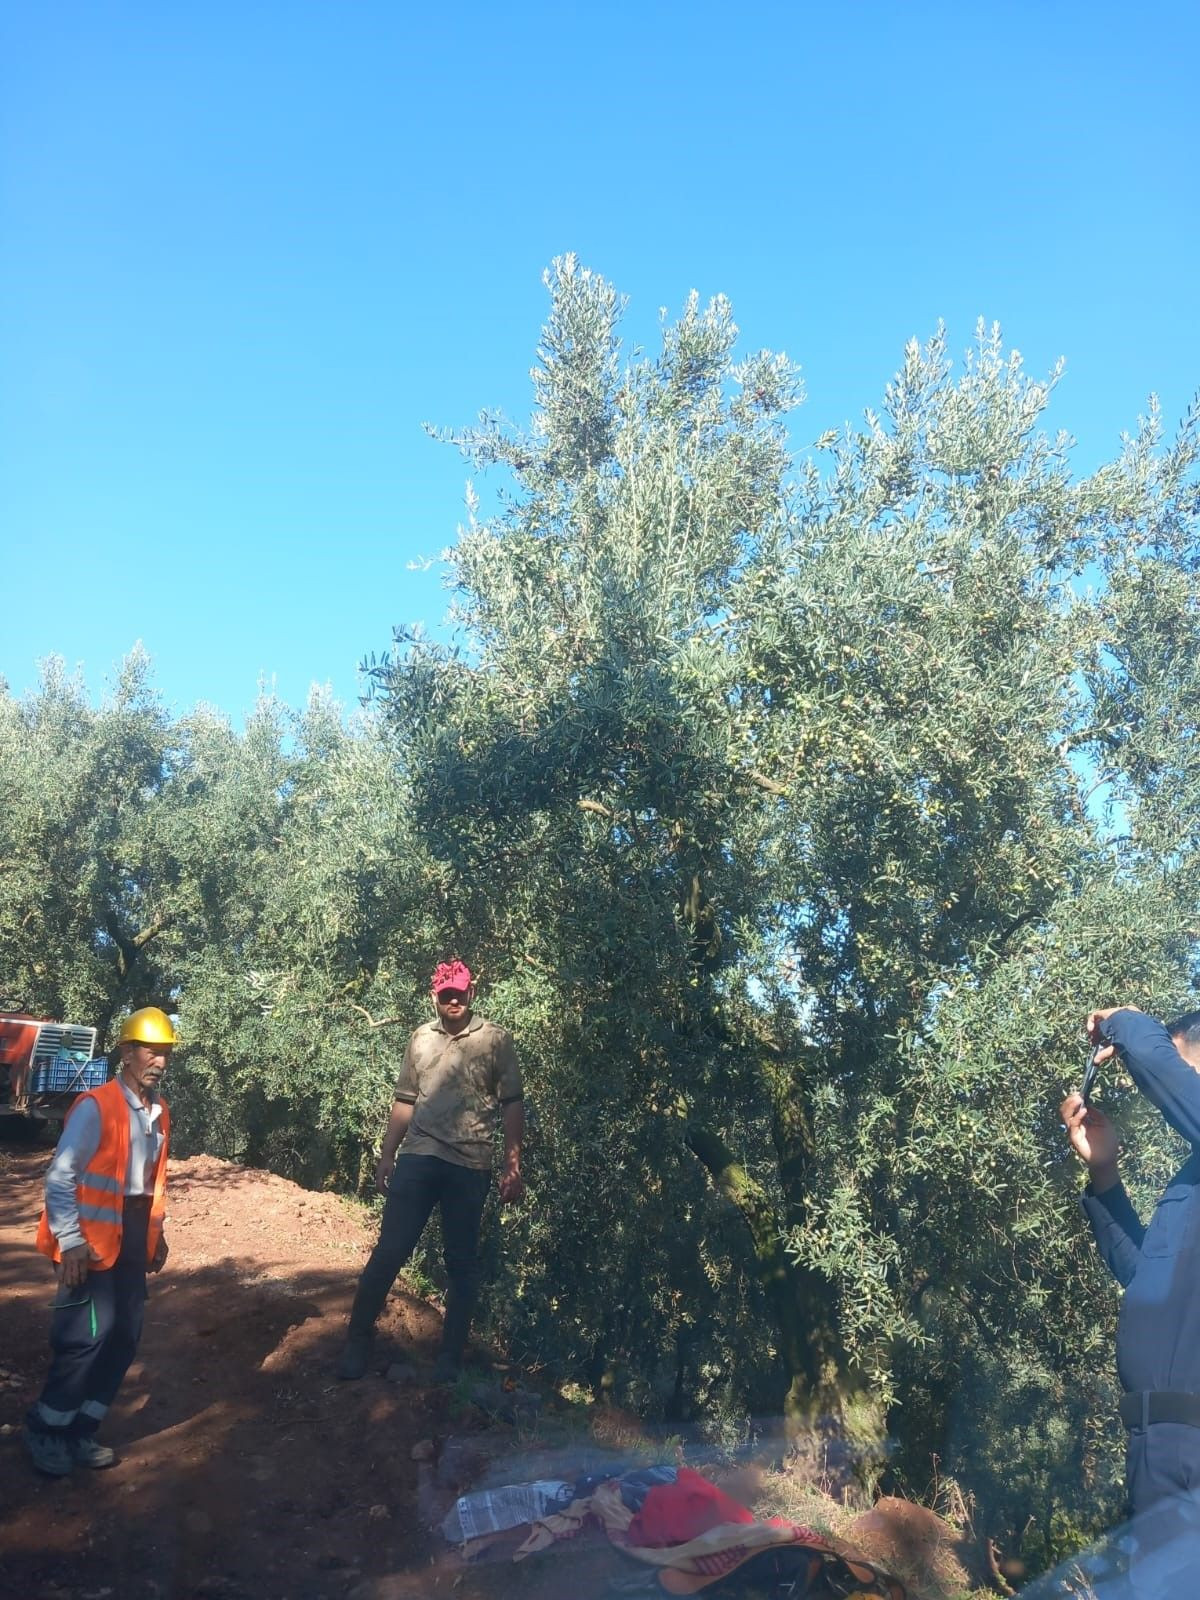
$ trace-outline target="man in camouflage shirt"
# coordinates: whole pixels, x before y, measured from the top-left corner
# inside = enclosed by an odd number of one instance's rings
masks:
[[[435,1382],[450,1382],[460,1368],[479,1283],[479,1236],[482,1213],[489,1189],[496,1113],[503,1124],[504,1154],[498,1193],[503,1204],[519,1200],[525,1191],[519,1165],[524,1128],[521,1076],[511,1035],[471,1012],[476,990],[470,970],[459,961],[439,964],[431,984],[437,1017],[411,1034],[395,1090],[395,1097],[376,1172],[377,1188],[387,1195],[379,1240],[362,1274],[351,1312],[348,1337],[338,1368],[338,1377],[359,1380],[369,1368],[374,1325],[395,1279],[412,1254],[435,1205],[440,1209],[448,1288],[441,1350],[434,1371]]]

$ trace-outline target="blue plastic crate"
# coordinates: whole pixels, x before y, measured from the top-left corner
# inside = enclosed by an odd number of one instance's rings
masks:
[[[107,1082],[107,1058],[81,1059],[71,1053],[63,1052],[51,1059],[37,1064],[30,1076],[30,1094],[37,1095],[80,1093]]]

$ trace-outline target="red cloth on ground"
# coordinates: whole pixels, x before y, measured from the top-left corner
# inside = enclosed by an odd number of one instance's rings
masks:
[[[650,1548],[664,1548],[686,1543],[713,1527],[730,1523],[749,1524],[756,1520],[754,1514],[691,1468],[679,1467],[675,1483],[656,1485],[649,1490],[641,1509],[630,1524],[625,1536],[629,1545]]]

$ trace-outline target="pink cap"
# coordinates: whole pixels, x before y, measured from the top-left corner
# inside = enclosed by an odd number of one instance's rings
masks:
[[[439,963],[432,977],[431,988],[434,996],[447,989],[466,991],[473,985],[473,979],[469,968],[461,961]]]

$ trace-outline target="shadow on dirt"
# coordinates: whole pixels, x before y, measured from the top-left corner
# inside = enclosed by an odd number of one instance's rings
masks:
[[[21,1421],[45,1374],[53,1269],[32,1245],[48,1151],[10,1147],[0,1152],[0,1594],[17,1600],[454,1600],[596,1600],[648,1574],[605,1539],[576,1538],[514,1564],[514,1543],[465,1568],[438,1530],[458,1493],[551,1477],[572,1484],[583,1475],[683,1460],[704,1470],[714,1454],[701,1440],[659,1433],[615,1408],[574,1407],[549,1392],[522,1388],[522,1374],[503,1368],[449,1388],[430,1381],[441,1319],[429,1305],[403,1292],[392,1295],[366,1379],[340,1384],[333,1374],[359,1269],[375,1234],[368,1214],[333,1195],[305,1192],[280,1178],[202,1156],[178,1163],[167,1202],[172,1255],[162,1275],[151,1279],[143,1343],[101,1436],[119,1452],[115,1469],[56,1480],[35,1476],[21,1446]],[[819,1527],[791,1484],[749,1465],[742,1485],[720,1474],[736,1500]],[[755,1447],[766,1462],[782,1453],[771,1441],[777,1420],[754,1425]]]
[[[356,1385],[338,1384],[332,1374],[357,1273],[347,1228],[333,1196],[295,1199],[319,1213],[310,1232],[325,1241],[340,1224],[344,1266],[330,1245],[306,1271],[291,1239],[267,1236],[255,1255],[255,1176],[236,1172],[203,1196],[207,1224],[224,1215],[203,1243],[241,1252],[199,1262],[182,1216],[171,1260],[161,1277],[151,1278],[142,1345],[102,1435],[119,1453],[115,1469],[50,1480],[34,1474],[21,1446],[21,1423],[45,1375],[53,1269],[32,1245],[47,1152],[10,1147],[0,1151],[0,1595],[44,1600],[340,1600],[369,1577],[428,1563],[425,1540],[411,1517],[417,1479],[410,1444],[445,1425],[446,1391],[427,1407],[425,1392],[373,1377]],[[379,1365],[389,1359],[388,1333],[404,1335],[409,1356],[431,1357],[439,1319],[424,1306],[398,1294],[382,1333]]]

